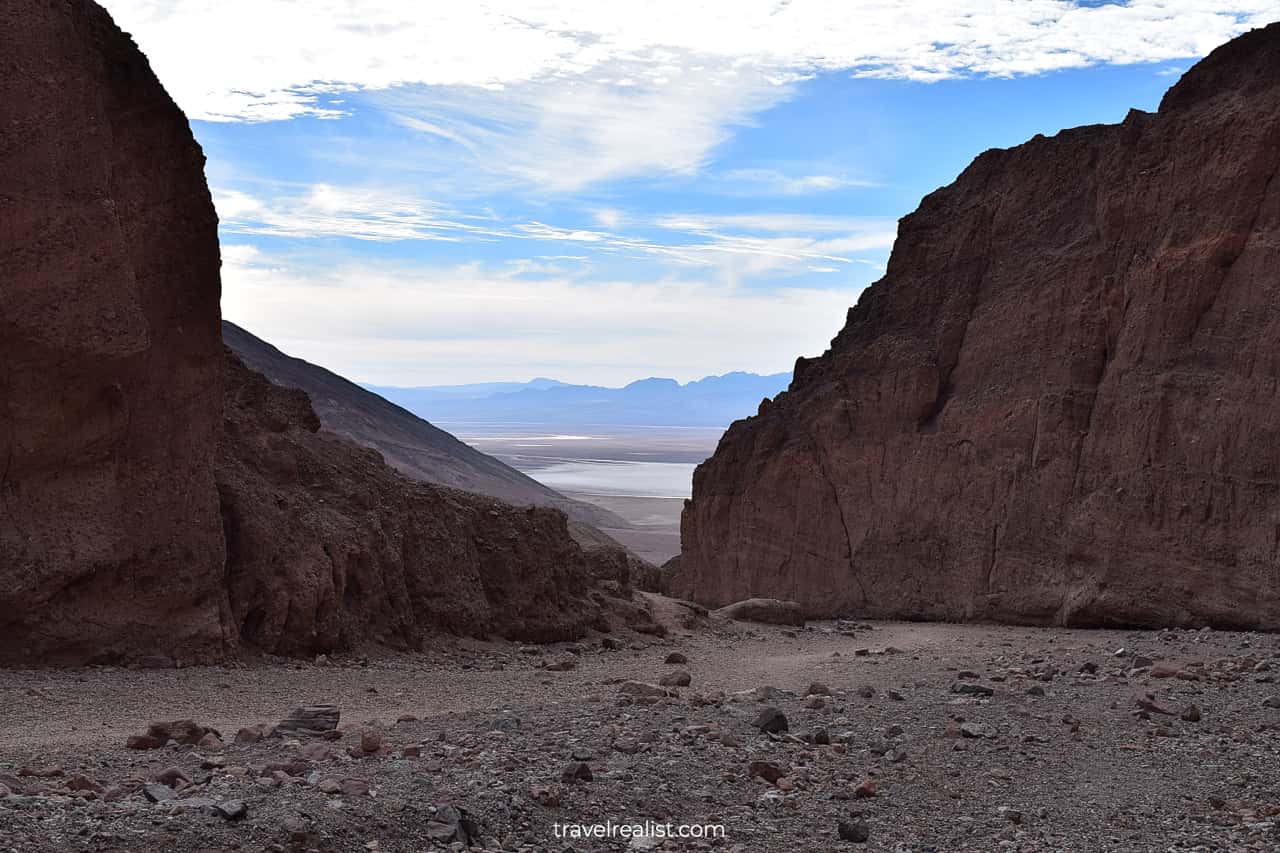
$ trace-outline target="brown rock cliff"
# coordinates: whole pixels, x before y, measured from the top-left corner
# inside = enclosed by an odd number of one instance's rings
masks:
[[[648,618],[643,605],[627,601],[635,561],[616,547],[586,553],[570,538],[563,513],[549,508],[518,509],[499,501],[410,481],[388,468],[378,454],[323,432],[305,393],[275,387],[224,351],[220,335],[217,223],[203,175],[203,156],[184,117],[164,92],[135,46],[98,6],[86,0],[0,0],[0,326],[0,666],[135,661],[191,663],[221,660],[247,647],[285,654],[308,654],[376,642],[413,649],[430,633],[453,632],[542,641],[576,637],[601,620],[602,606],[616,606],[631,620]]]
[[[26,661],[72,662],[149,653],[162,629],[165,642],[198,658],[220,657],[232,642],[222,593],[223,543],[212,467],[222,408],[218,249],[215,214],[203,176],[204,158],[183,116],[156,80],[144,58],[98,6],[84,0],[0,0],[0,257],[0,638],[0,665]]]
[[[790,390],[728,430],[714,456],[698,468],[683,520],[683,550],[672,589],[713,606],[756,595],[798,600],[810,613],[1077,624],[1280,626],[1280,180],[1280,24],[1226,44],[1187,73],[1153,115],[1133,111],[1121,125],[1084,127],[979,156],[953,184],[931,194],[902,222],[885,278],[865,291],[825,355],[798,363]]]

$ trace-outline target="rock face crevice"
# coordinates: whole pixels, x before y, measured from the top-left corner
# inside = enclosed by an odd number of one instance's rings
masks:
[[[1079,624],[1280,626],[1280,347],[1280,93],[1280,24],[1224,45],[1188,72],[1153,115],[1134,111],[1120,125],[1079,128],[979,156],[953,184],[931,194],[902,222],[885,278],[865,291],[825,355],[799,361],[791,389],[727,432],[715,454],[697,470],[683,522],[683,551],[672,590],[715,606],[755,595],[796,599],[811,613]]]

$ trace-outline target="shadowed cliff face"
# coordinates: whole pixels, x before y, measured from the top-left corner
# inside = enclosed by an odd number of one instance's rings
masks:
[[[184,118],[152,74],[146,61],[99,7],[84,0],[0,0],[0,307],[0,638],[0,664],[36,660],[73,662],[149,653],[161,634],[165,643],[199,658],[219,657],[232,645],[221,586],[223,543],[212,463],[222,414],[219,259],[216,218],[203,175],[204,158]]]
[[[674,590],[713,605],[757,595],[799,600],[811,613],[1079,624],[1197,624],[1280,627],[1280,179],[1280,24],[1239,37],[1201,62],[1166,96],[1158,114],[1131,113],[1122,125],[1079,128],[982,155],[951,185],[928,196],[902,223],[886,277],[864,293],[826,355],[799,363],[790,390],[726,433],[715,455],[697,470],[683,521],[683,550]]]
[[[184,118],[152,75],[144,58],[101,9],[86,0],[0,0],[0,452],[0,666],[132,661],[192,663],[220,660],[248,647],[285,654],[309,654],[377,642],[413,649],[430,633],[455,632],[541,641],[577,637],[600,618],[603,586],[626,597],[635,561],[615,546],[586,553],[570,538],[563,513],[549,508],[517,509],[499,501],[407,480],[387,467],[378,454],[324,433],[305,393],[276,387],[224,351],[220,335],[217,223],[203,175],[203,157]],[[633,618],[645,618],[643,607],[622,605]]]

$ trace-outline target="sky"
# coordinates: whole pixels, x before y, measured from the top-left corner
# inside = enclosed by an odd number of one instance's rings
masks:
[[[1280,19],[1280,0],[703,0],[469,0],[106,0],[104,5],[141,46],[206,150],[208,179],[221,222],[224,315],[281,348],[363,383],[429,385],[551,377],[570,382],[618,385],[651,375],[687,380],[737,370],[772,374],[825,350],[860,291],[882,275],[899,219],[982,151],[1083,124],[1120,121],[1130,107],[1154,111],[1162,94],[1197,58],[1244,30]]]

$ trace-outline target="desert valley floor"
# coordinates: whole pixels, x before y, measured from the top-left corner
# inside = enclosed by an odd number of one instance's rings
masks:
[[[269,659],[225,667],[158,670],[98,668],[0,672],[0,782],[15,794],[0,800],[0,850],[39,851],[414,851],[459,848],[469,829],[475,849],[511,851],[618,850],[627,843],[557,839],[556,825],[646,821],[724,825],[723,840],[668,842],[661,849],[747,851],[1093,851],[1275,850],[1280,840],[1280,639],[1272,635],[1191,630],[1117,631],[899,623],[814,623],[795,629],[708,619],[669,599],[653,598],[669,636],[597,636],[545,648],[449,639],[420,654],[367,653],[311,662]],[[286,736],[236,743],[238,729],[281,720],[298,705],[339,705],[342,725],[327,737]],[[218,731],[222,737],[138,752],[124,745],[151,722],[186,718]],[[766,734],[757,726],[774,708],[787,718],[788,730]],[[691,684],[662,690],[658,681],[680,682],[687,671]]]

